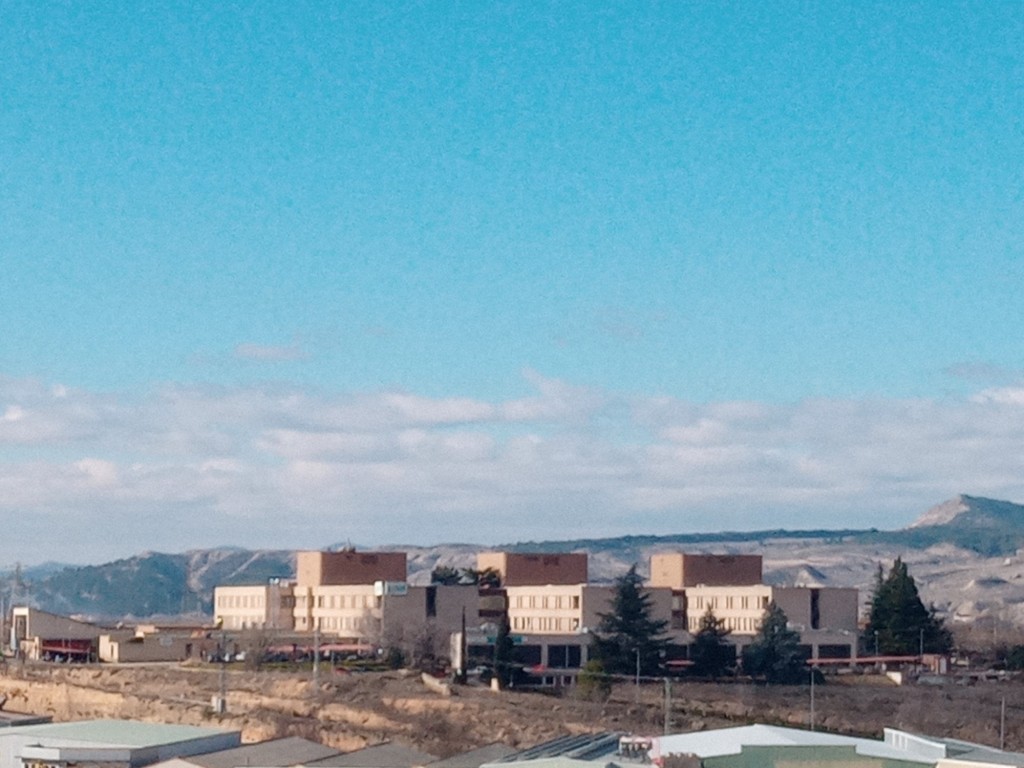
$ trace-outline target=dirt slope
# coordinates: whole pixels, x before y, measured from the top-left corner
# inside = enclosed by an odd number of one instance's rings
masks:
[[[313,739],[346,751],[393,738],[444,757],[498,740],[522,748],[560,735],[609,729],[660,734],[665,722],[665,689],[658,683],[638,690],[628,685],[617,688],[608,702],[591,702],[520,692],[495,693],[482,688],[464,688],[448,699],[426,689],[416,676],[393,673],[335,676],[323,681],[315,691],[308,674],[231,672],[226,675],[228,714],[216,717],[208,704],[220,685],[218,670],[175,667],[51,666],[11,666],[0,679],[0,690],[8,696],[7,710],[50,714],[57,720],[109,717],[239,728],[247,742],[293,734]],[[1001,701],[1007,701],[1006,748],[1024,749],[1024,686],[1014,682],[988,686],[896,687],[870,682],[870,678],[853,678],[815,688],[815,720],[820,729],[876,736],[887,726],[962,738],[998,746]],[[810,718],[809,688],[773,688],[736,684],[717,685],[674,682],[671,693],[670,719],[673,732],[758,722],[807,726]]]

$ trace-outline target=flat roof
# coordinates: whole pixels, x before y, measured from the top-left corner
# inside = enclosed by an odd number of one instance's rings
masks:
[[[935,761],[891,746],[882,741],[790,728],[757,724],[684,734],[670,735],[652,738],[654,752],[658,757],[673,754],[693,754],[700,758],[739,754],[745,746],[853,746],[858,754],[875,757],[934,765]]]
[[[20,726],[4,733],[32,736],[42,738],[63,739],[107,745],[137,748],[176,743],[235,732],[223,729],[185,725],[149,723],[127,720],[89,720],[70,722]]]
[[[16,726],[22,726],[42,724],[46,724],[52,722],[52,717],[49,715],[41,715],[15,712],[11,711],[0,711],[0,728],[4,728]]]

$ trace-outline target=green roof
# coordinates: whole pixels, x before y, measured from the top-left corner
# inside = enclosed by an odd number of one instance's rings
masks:
[[[138,748],[176,743],[230,732],[220,729],[185,725],[150,723],[127,720],[88,720],[72,722],[22,726],[15,730],[20,735],[30,735],[45,738],[63,739],[108,745]]]

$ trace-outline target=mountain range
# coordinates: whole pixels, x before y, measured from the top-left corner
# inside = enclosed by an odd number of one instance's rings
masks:
[[[961,495],[926,510],[912,525],[898,531],[861,530],[759,531],[521,542],[495,548],[533,552],[584,551],[589,554],[591,581],[609,582],[635,562],[643,572],[652,553],[667,550],[763,554],[766,583],[859,587],[867,600],[879,564],[886,567],[899,555],[907,563],[924,597],[951,621],[972,621],[985,618],[1024,625],[1024,504]],[[171,554],[151,552],[101,565],[78,567],[52,564],[0,574],[0,596],[9,604],[26,602],[54,612],[111,620],[185,616],[210,616],[213,588],[219,584],[261,583],[272,577],[291,577],[294,572],[294,552],[286,550],[251,551],[235,548],[214,548]],[[469,544],[384,547],[405,550],[409,557],[409,578],[412,583],[428,583],[431,570],[438,565],[474,567],[476,553],[485,547]]]

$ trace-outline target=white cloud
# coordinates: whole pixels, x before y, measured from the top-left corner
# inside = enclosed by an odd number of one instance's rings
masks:
[[[11,423],[21,421],[25,418],[25,411],[20,405],[10,405],[5,408],[2,418],[0,416],[0,421]]]
[[[259,362],[287,362],[307,359],[308,355],[297,342],[290,345],[265,345],[253,343],[243,343],[236,346],[233,352],[235,359]]]
[[[1015,405],[1019,406],[1024,405],[1024,388],[1020,387],[1006,387],[1004,388],[993,388],[984,390],[980,392],[973,398],[975,402],[984,403],[997,403]]]
[[[1013,389],[989,390],[958,400],[810,400],[784,406],[749,402],[691,403],[669,398],[625,398],[526,371],[534,395],[506,402],[393,393],[327,396],[280,388],[167,387],[143,397],[118,397],[0,377],[0,513],[26,531],[16,546],[39,548],[5,555],[30,562],[55,557],[93,560],[160,546],[177,549],[226,543],[271,547],[314,546],[348,539],[363,543],[507,540],[621,533],[777,527],[899,527],[930,505],[959,492],[1024,501],[1024,395]],[[132,535],[94,536],[87,548],[75,536],[67,539],[77,558],[56,552],[48,530],[55,518],[89,531],[122,529]]]
[[[85,458],[77,461],[72,465],[85,476],[88,483],[95,487],[113,488],[119,483],[119,474],[116,464],[110,461],[92,458]]]

